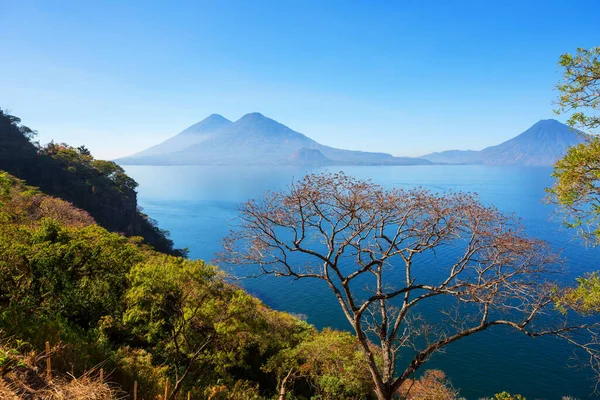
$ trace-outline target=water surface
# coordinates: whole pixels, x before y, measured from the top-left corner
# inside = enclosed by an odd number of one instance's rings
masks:
[[[126,170],[139,184],[139,202],[149,216],[157,220],[161,228],[169,230],[176,246],[190,248],[190,257],[211,260],[235,221],[236,205],[250,198],[258,198],[267,190],[283,189],[306,173],[307,169],[297,168],[175,166],[170,167],[127,166]],[[473,336],[449,346],[446,351],[433,357],[427,368],[441,368],[468,399],[490,396],[501,391],[520,393],[531,399],[538,398],[557,399],[568,395],[580,398],[596,398],[591,395],[593,385],[587,372],[573,368],[572,348],[556,340],[544,338],[533,339],[499,329]],[[521,218],[529,234],[548,241],[556,249],[562,251],[570,269],[558,279],[569,281],[586,272],[597,269],[600,249],[587,249],[574,239],[572,233],[562,228],[551,206],[543,203],[544,189],[552,185],[551,169],[541,167],[441,166],[396,166],[392,167],[344,167],[344,172],[359,178],[370,179],[387,187],[424,187],[434,191],[459,190],[478,193],[483,203],[496,205],[503,212],[512,213]],[[324,284],[308,280],[292,282],[283,278],[266,277],[243,281],[244,287],[273,308],[304,315],[308,321],[320,328],[328,326],[340,329],[350,329],[335,299]]]

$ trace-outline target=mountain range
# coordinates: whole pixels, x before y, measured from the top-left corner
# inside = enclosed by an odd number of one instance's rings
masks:
[[[390,154],[347,150],[339,149],[323,145],[259,113],[250,113],[233,122],[217,114],[213,114],[197,124],[191,126],[175,136],[159,144],[133,155],[115,160],[120,164],[173,165],[350,165],[420,165],[431,164],[429,160],[406,157],[395,157]]]
[[[386,153],[356,151],[339,149],[323,145],[288,127],[259,113],[250,113],[233,122],[217,114],[213,114],[165,141],[142,151],[114,161],[124,165],[284,165],[311,166],[342,165],[418,165],[441,164],[551,165],[566,152],[567,148],[584,140],[582,136],[567,126],[555,120],[541,120],[521,134],[499,145],[488,147],[480,151],[468,150],[454,150],[428,154],[417,158],[399,157]]]
[[[551,165],[564,156],[568,148],[585,141],[585,133],[574,130],[566,125],[554,119],[547,119],[538,122],[519,135],[498,145],[487,147],[479,151],[469,150],[452,150],[428,154],[420,157],[435,163],[458,164],[516,165]]]

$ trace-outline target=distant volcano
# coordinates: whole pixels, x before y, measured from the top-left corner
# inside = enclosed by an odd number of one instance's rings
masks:
[[[126,158],[141,158],[151,156],[162,155],[184,150],[206,139],[218,130],[233,124],[233,122],[217,114],[213,114],[199,122],[193,125],[176,135],[161,143]]]
[[[538,122],[521,134],[507,141],[495,146],[488,147],[480,151],[464,150],[453,150],[434,153],[422,156],[421,158],[438,163],[463,164],[515,165],[552,165],[565,154],[568,148],[585,141],[585,134],[575,130],[560,122],[553,119],[547,119]]]
[[[236,122],[232,122],[216,113],[162,143],[143,151],[114,161],[123,164],[162,165],[413,165],[432,164],[429,161],[417,158],[395,157],[390,154],[365,152],[338,149],[322,145],[306,136],[258,113],[251,113],[245,115]]]

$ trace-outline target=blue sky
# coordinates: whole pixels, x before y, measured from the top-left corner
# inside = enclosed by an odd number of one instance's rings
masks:
[[[283,1],[60,1],[0,0],[0,107],[8,109],[37,131],[41,142],[52,140],[77,145],[86,144],[98,158],[115,158],[146,148],[171,136],[214,112],[233,120],[256,110],[322,143],[338,147],[413,156],[446,149],[479,149],[515,136],[540,119],[553,118],[554,87],[560,76],[556,62],[561,53],[600,44],[599,0],[484,1]]]

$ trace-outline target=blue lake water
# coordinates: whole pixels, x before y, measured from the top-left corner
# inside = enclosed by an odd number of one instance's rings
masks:
[[[296,168],[175,166],[169,167],[127,166],[125,171],[139,183],[139,202],[149,216],[157,220],[161,228],[169,230],[176,246],[189,248],[191,258],[211,260],[235,221],[236,205],[251,198],[258,198],[267,190],[283,189],[306,173],[308,169]],[[593,383],[587,371],[574,368],[571,347],[556,340],[544,338],[533,339],[504,330],[498,329],[473,336],[450,345],[445,352],[434,356],[426,368],[438,368],[444,370],[455,386],[461,390],[461,395],[469,399],[484,397],[503,391],[522,394],[531,399],[539,398],[556,399],[569,395],[582,399],[592,398]],[[567,261],[568,269],[559,279],[569,281],[586,272],[598,269],[600,249],[589,249],[573,238],[573,233],[562,227],[551,206],[543,203],[544,189],[552,185],[551,169],[540,167],[446,166],[399,166],[395,167],[343,167],[345,173],[363,179],[370,179],[387,187],[424,187],[433,191],[458,190],[478,193],[483,203],[496,205],[502,212],[513,213],[520,218],[529,234],[548,241],[555,249],[560,250]],[[328,326],[340,329],[350,329],[337,302],[326,286],[308,280],[292,282],[283,278],[266,277],[240,282],[246,289],[273,308],[303,315],[311,323],[320,328]]]

